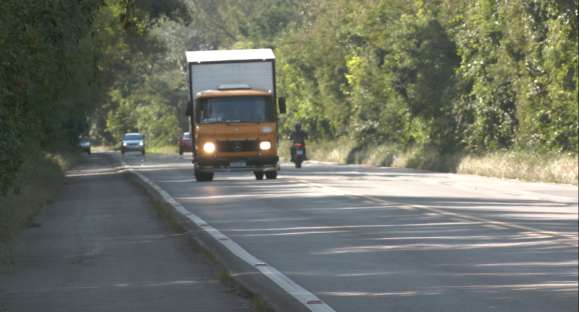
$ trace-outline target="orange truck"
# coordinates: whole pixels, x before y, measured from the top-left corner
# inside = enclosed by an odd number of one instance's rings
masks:
[[[278,113],[285,113],[285,98],[276,96],[275,55],[271,49],[248,49],[240,50],[186,51],[190,102],[186,113],[189,117],[192,140],[194,172],[197,181],[212,181],[216,172],[228,172],[233,171],[252,172],[257,180],[261,180],[265,177],[269,179],[276,179],[279,171],[278,142]]]

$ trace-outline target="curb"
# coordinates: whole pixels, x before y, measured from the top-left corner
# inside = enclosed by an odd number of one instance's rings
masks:
[[[184,228],[189,238],[210,254],[227,272],[236,286],[258,298],[263,300],[268,307],[278,312],[336,312],[316,296],[293,281],[273,267],[253,256],[231,239],[186,209],[166,192],[144,175],[129,167],[122,159],[112,156],[113,160],[120,164],[119,170],[127,174],[130,181],[143,188],[149,196],[158,202],[175,217],[180,226]]]

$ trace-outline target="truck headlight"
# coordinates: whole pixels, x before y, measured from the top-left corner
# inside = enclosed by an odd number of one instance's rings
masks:
[[[142,146],[144,145],[144,142],[143,141],[139,141],[139,145]]]
[[[122,145],[125,146],[128,144],[126,142],[122,142]]]
[[[203,151],[208,154],[211,154],[215,152],[216,148],[215,144],[211,142],[208,142],[203,145]]]
[[[266,151],[264,150],[270,150],[272,146],[271,147],[271,142],[267,141],[264,141],[260,142],[259,146],[260,150]]]

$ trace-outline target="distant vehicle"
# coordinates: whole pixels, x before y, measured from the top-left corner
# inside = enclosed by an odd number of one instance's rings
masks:
[[[128,133],[124,134],[122,141],[121,152],[123,154],[130,151],[139,151],[143,156],[145,153],[145,144],[144,137],[141,133],[135,132],[131,133]]]
[[[79,146],[81,150],[81,151],[86,152],[90,155],[91,153],[91,143],[89,139],[84,137],[81,137],[79,140]]]
[[[275,55],[271,49],[243,50],[186,51],[188,66],[189,106],[187,110],[192,129],[194,174],[197,181],[212,181],[215,172],[232,171],[253,172],[257,180],[263,180],[264,176],[269,179],[276,179],[279,170],[278,143],[278,113],[285,113],[285,97],[276,98]]]
[[[191,133],[189,132],[184,132],[180,138],[179,141],[179,155],[183,155],[184,152],[192,152],[192,140]]]

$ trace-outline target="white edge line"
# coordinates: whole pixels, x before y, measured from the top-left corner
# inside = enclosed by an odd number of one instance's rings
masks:
[[[194,223],[203,231],[211,236],[215,241],[223,246],[233,254],[257,270],[305,306],[309,310],[315,312],[336,312],[332,308],[315,295],[296,283],[288,277],[273,267],[268,265],[251,254],[245,249],[215,228],[211,226],[201,218],[186,209],[183,205],[178,202],[168,193],[144,175],[127,165],[125,161],[120,160],[124,168],[135,175],[161,195],[164,200],[172,206],[179,213]]]

